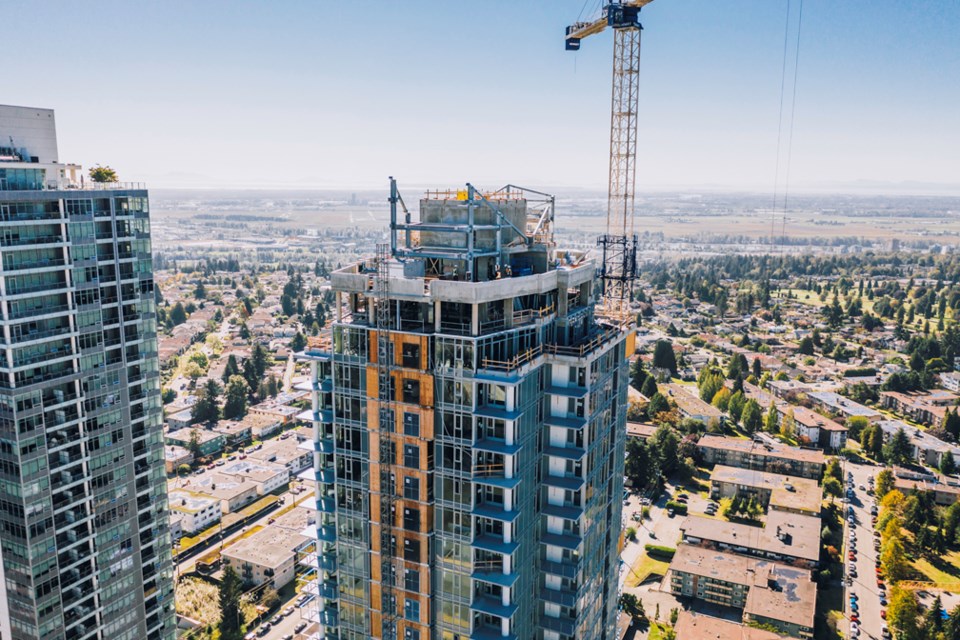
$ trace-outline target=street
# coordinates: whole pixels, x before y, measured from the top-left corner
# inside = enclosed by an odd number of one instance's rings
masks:
[[[857,575],[852,581],[852,585],[846,586],[844,594],[844,607],[845,621],[849,629],[849,618],[852,613],[851,594],[856,594],[859,618],[860,638],[881,639],[882,630],[886,625],[880,614],[885,607],[880,604],[880,591],[877,584],[876,573],[876,560],[880,554],[874,547],[875,536],[871,520],[871,507],[874,503],[874,497],[868,494],[866,489],[870,489],[869,480],[879,469],[873,465],[846,463],[844,467],[844,487],[848,484],[847,474],[852,473],[854,497],[843,505],[844,526],[844,543],[843,554],[846,577],[849,571],[850,532],[854,530],[856,537],[856,559],[855,564]],[[853,509],[857,524],[850,526],[848,518],[848,509],[851,505]]]

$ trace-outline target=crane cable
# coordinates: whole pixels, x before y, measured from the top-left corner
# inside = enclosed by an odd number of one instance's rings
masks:
[[[783,255],[786,236],[787,213],[792,155],[792,150],[794,127],[797,86],[801,37],[803,6],[803,0],[800,0],[795,58],[794,65],[794,72],[791,105],[790,125],[789,130],[788,139],[784,193],[784,204],[780,246],[781,256],[781,266],[783,261]]]
[[[773,190],[773,200],[771,210],[771,225],[770,242],[771,246],[776,242],[776,231],[777,192],[779,181],[779,175],[783,121],[783,106],[785,91],[786,69],[787,61],[789,29],[790,23],[791,1],[787,0],[784,33],[779,104],[778,129],[775,162],[775,176]]]

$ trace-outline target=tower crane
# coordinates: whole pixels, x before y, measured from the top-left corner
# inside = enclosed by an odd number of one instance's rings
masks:
[[[610,146],[606,232],[598,238],[598,246],[602,249],[601,280],[603,290],[597,314],[618,326],[628,325],[633,319],[629,308],[633,286],[637,276],[637,260],[638,238],[634,231],[634,205],[635,201],[638,92],[641,32],[642,28],[639,19],[640,9],[654,0],[624,0],[609,2],[603,7],[601,17],[589,22],[578,22],[566,28],[565,49],[574,51],[579,50],[582,39],[601,32],[610,26],[614,33]]]

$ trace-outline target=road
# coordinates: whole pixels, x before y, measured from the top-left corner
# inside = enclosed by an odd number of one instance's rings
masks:
[[[854,464],[849,462],[844,465],[845,485],[847,472],[853,473],[854,487],[854,495],[851,501],[844,505],[845,528],[844,533],[844,566],[846,574],[849,563],[847,556],[850,549],[850,529],[856,532],[856,565],[857,575],[852,584],[846,588],[844,598],[844,612],[848,622],[851,614],[850,593],[856,594],[858,598],[861,638],[869,638],[879,640],[882,636],[882,628],[886,626],[880,614],[885,607],[880,604],[880,592],[877,584],[875,563],[879,553],[874,547],[874,532],[871,522],[871,507],[874,503],[873,497],[864,490],[869,488],[868,479],[880,470],[874,465]],[[856,523],[852,528],[847,519],[848,506],[853,506]]]
[[[289,615],[284,617],[277,625],[272,626],[266,634],[258,637],[264,640],[281,640],[288,635],[293,636],[296,640],[300,640],[304,639],[317,630],[319,625],[309,622],[306,617],[308,615],[311,606],[315,606],[315,602],[308,602],[305,607],[299,608],[295,607],[294,602],[298,596],[294,596],[292,600],[283,604],[283,609],[294,605],[294,612]],[[302,622],[306,622],[307,626],[300,632],[295,632],[296,627]]]

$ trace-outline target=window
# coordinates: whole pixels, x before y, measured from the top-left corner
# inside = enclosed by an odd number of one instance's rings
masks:
[[[420,618],[420,606],[418,600],[406,599],[404,605],[404,618],[411,621],[419,622]]]
[[[420,400],[420,384],[418,380],[404,379],[402,386],[402,401],[406,403],[419,404]]]
[[[404,499],[411,500],[419,500],[420,484],[418,478],[412,477],[404,477],[403,495]]]
[[[420,417],[418,414],[410,412],[404,412],[403,417],[403,426],[405,435],[415,437],[419,437],[420,433]]]
[[[414,629],[410,628],[406,628],[404,632],[404,640],[420,640],[421,636],[419,630]]]
[[[420,543],[418,540],[404,539],[403,544],[404,548],[403,552],[404,560],[414,562],[420,562]]]
[[[404,508],[403,517],[403,529],[410,531],[419,531],[420,525],[420,513],[417,509],[411,508]]]
[[[416,593],[418,593],[420,588],[420,575],[418,570],[404,569],[404,586],[405,590]]]
[[[402,344],[402,361],[401,363],[404,368],[421,369],[420,348],[420,344]]]
[[[405,444],[403,448],[404,456],[404,466],[409,468],[418,469],[420,460],[419,449],[416,445]]]

